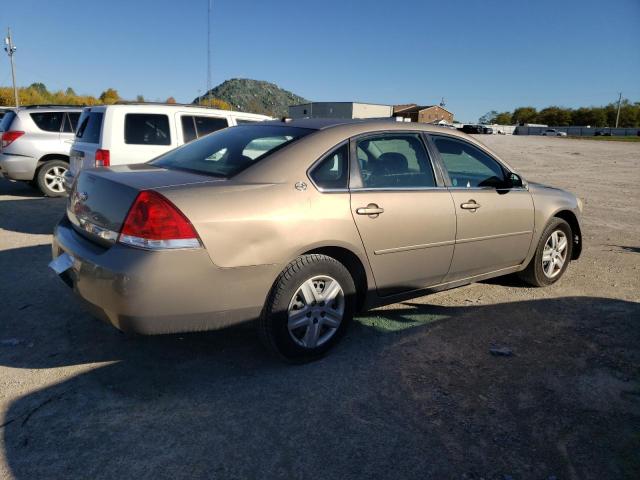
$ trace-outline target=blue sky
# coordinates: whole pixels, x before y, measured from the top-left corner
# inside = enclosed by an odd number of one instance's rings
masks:
[[[438,103],[442,96],[458,120],[474,120],[489,110],[508,110],[525,105],[542,107],[554,104],[570,107],[605,104],[616,100],[618,90],[633,101],[640,101],[640,0],[578,1],[439,0],[435,1],[263,0],[213,0],[212,27],[212,85],[229,78],[240,77],[268,80],[311,100],[354,100],[381,103]],[[149,100],[163,100],[170,96],[187,103],[206,88],[206,0],[21,0],[2,10],[0,28],[12,27],[18,51],[15,56],[18,84],[25,85],[42,80],[50,90],[72,86],[77,92],[96,95],[111,86],[127,99],[142,93]],[[0,66],[0,85],[10,85],[9,62],[4,54]]]

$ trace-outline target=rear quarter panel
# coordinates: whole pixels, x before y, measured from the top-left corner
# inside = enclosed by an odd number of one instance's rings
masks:
[[[349,249],[359,257],[365,265],[366,259],[362,249],[362,244],[352,219],[348,192],[320,194],[310,184],[305,192],[294,189],[294,183],[244,184],[224,186],[201,185],[184,189],[163,189],[162,193],[177,205],[193,223],[215,265],[225,268],[231,268],[255,265],[275,264],[284,265],[306,251],[326,246],[336,246]]]

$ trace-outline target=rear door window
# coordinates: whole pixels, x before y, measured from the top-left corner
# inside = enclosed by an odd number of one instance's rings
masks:
[[[63,122],[65,116],[65,112],[38,112],[32,113],[30,115],[32,119],[39,129],[49,132],[60,132]]]
[[[226,118],[211,117],[203,116],[195,116],[194,119],[195,121],[198,138],[206,135],[215,131],[228,127],[228,122]]]
[[[65,119],[63,124],[63,128],[62,132],[71,133],[75,132],[80,114],[79,112],[66,112]]]
[[[193,116],[187,116],[183,115],[181,118],[181,123],[184,143],[187,143],[197,138],[197,134],[194,121]]]
[[[125,144],[148,145],[171,145],[171,140],[169,122],[168,116],[161,114],[125,114]]]
[[[96,144],[100,142],[100,136],[103,119],[103,112],[90,112],[84,115],[76,133],[76,137],[80,142]]]
[[[436,186],[434,174],[427,152],[421,139],[418,134],[385,134],[378,136],[365,138],[358,141],[357,145],[358,159],[364,188],[420,188]]]

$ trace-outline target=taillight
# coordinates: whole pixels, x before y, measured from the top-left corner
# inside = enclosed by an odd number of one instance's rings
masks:
[[[111,151],[107,150],[100,149],[96,151],[95,156],[95,167],[109,167],[110,165],[110,152]]]
[[[5,148],[20,137],[26,133],[23,131],[7,131],[2,133],[1,142],[2,149],[3,148]]]
[[[118,241],[125,244],[141,248],[150,249],[197,248],[202,245],[193,226],[180,210],[161,194],[153,191],[142,191],[138,195],[128,213],[121,230]]]

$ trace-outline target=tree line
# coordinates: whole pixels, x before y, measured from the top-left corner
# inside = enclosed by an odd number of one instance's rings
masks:
[[[89,95],[78,95],[71,86],[65,90],[49,91],[43,83],[34,83],[26,87],[19,87],[18,94],[20,105],[34,105],[43,104],[88,106],[97,105],[112,104],[126,100],[121,98],[117,90],[112,88],[108,88],[97,97]],[[14,92],[12,87],[0,87],[0,106],[14,106]],[[207,99],[200,102],[201,105],[210,106],[220,109],[232,110],[231,105],[221,99],[212,98],[211,101]],[[140,102],[145,102],[144,95],[137,95],[133,101]],[[175,104],[176,101],[173,96],[166,98],[165,103]]]
[[[602,107],[582,107],[574,109],[555,106],[551,106],[538,111],[536,108],[529,106],[516,108],[513,112],[507,111],[503,112],[491,111],[479,118],[479,123],[486,124],[516,125],[523,124],[543,124],[551,126],[580,126],[603,127],[615,127],[618,103],[614,102]],[[640,127],[640,102],[631,102],[625,98],[621,103],[618,127]]]

